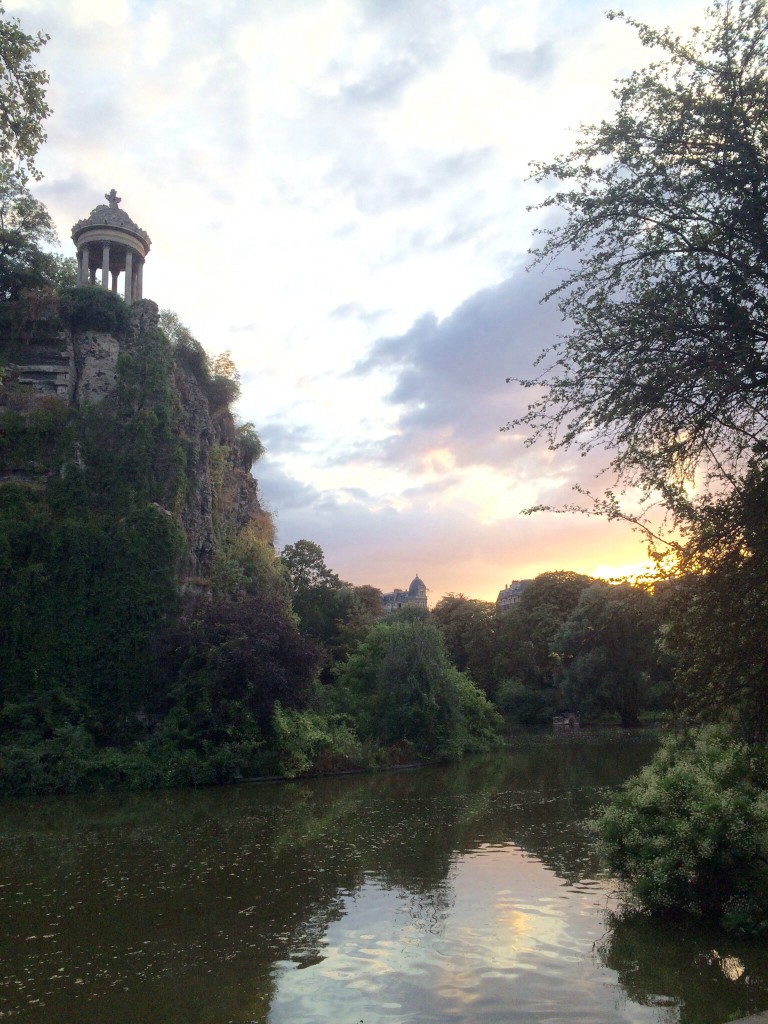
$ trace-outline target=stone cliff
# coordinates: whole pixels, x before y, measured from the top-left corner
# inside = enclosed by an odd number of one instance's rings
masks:
[[[63,404],[73,411],[102,406],[109,411],[121,401],[125,404],[126,366],[131,377],[131,402],[137,416],[150,413],[159,394],[168,406],[175,451],[170,470],[180,478],[158,502],[176,521],[187,541],[179,576],[204,583],[211,570],[218,545],[247,529],[258,532],[269,544],[273,538],[271,517],[261,507],[257,483],[251,474],[252,437],[243,437],[226,402],[213,402],[198,368],[182,360],[158,330],[158,307],[153,301],[143,300],[132,304],[124,329],[112,332],[90,328],[64,328],[44,345],[29,346],[8,365],[6,379],[0,391],[0,406],[24,420],[42,407]],[[4,465],[0,454],[0,478],[33,481],[34,475],[46,477],[63,471],[64,466],[38,460],[28,465]],[[150,363],[146,352],[158,343],[163,338],[164,372],[161,386],[147,384]],[[88,459],[87,447],[78,446],[77,460]]]

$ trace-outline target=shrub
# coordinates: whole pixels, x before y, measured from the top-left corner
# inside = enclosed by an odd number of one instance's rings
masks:
[[[246,471],[250,471],[252,465],[260,459],[265,454],[265,447],[253,424],[249,422],[240,425],[237,430],[238,447],[242,466]]]
[[[272,723],[278,770],[283,775],[293,778],[313,770],[322,771],[337,771],[361,764],[362,750],[360,742],[343,717],[339,715],[328,715],[312,710],[297,711],[283,708],[278,701],[275,706]]]
[[[104,288],[91,286],[77,286],[63,289],[60,301],[60,317],[74,333],[87,330],[102,331],[118,337],[123,335],[127,329],[130,321],[129,309],[119,296]]]
[[[758,934],[768,930],[768,794],[764,785],[764,763],[754,750],[737,742],[721,727],[710,726],[697,732],[668,738],[649,766],[633,777],[602,811],[595,827],[610,870],[627,885],[626,906],[654,913],[681,912],[699,917],[710,917],[733,931]]]

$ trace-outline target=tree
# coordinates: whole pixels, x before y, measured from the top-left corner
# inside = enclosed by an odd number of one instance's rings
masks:
[[[454,665],[461,671],[466,671],[486,692],[490,691],[496,681],[493,669],[493,659],[495,632],[495,607],[492,603],[468,598],[461,594],[451,594],[443,596],[432,611],[431,618],[441,627],[447,648]]]
[[[4,167],[0,163],[0,301],[17,300],[25,289],[55,286],[60,283],[64,269],[60,258],[41,249],[42,243],[56,244],[57,239],[53,224],[45,207],[30,194],[20,173]]]
[[[293,544],[286,545],[281,553],[280,558],[290,586],[293,608],[300,620],[302,631],[324,641],[329,641],[334,633],[337,620],[343,611],[338,602],[343,605],[349,603],[340,593],[347,585],[342,582],[338,575],[330,570],[325,563],[323,550],[317,543],[302,539]]]
[[[372,626],[381,619],[384,613],[383,609],[382,590],[369,585],[346,586],[334,592],[334,602],[336,609],[336,618],[333,632],[326,641],[333,662],[338,663],[344,660],[364,638]]]
[[[0,166],[3,170],[19,172],[24,182],[28,175],[38,179],[41,175],[34,166],[35,155],[46,137],[42,124],[51,112],[45,100],[45,88],[49,80],[46,72],[34,66],[33,59],[50,37],[39,32],[34,35],[24,33],[17,18],[6,19],[4,7],[0,3]]]
[[[734,744],[730,735],[714,725],[691,734],[667,737],[651,764],[627,782],[595,822],[608,867],[629,886],[630,907],[658,914],[684,911],[692,916],[713,919],[730,930],[763,937],[768,929],[768,865],[765,854],[768,837],[768,791],[766,787],[765,760],[744,744]]]
[[[637,726],[639,713],[647,704],[650,676],[656,665],[655,649],[658,627],[651,597],[645,590],[625,584],[614,586],[603,583],[596,583],[583,591],[574,612],[556,633],[551,648],[563,667],[562,691],[566,705],[584,716],[596,715],[607,711],[619,713],[622,726]]]
[[[552,641],[558,630],[574,610],[583,591],[594,582],[591,578],[570,571],[556,571],[540,574],[524,591],[518,604],[498,617],[496,671],[500,677],[514,677],[534,688],[551,687],[554,682],[553,673],[556,666],[551,656]]]
[[[768,564],[768,468],[755,463],[744,484],[726,500],[703,511],[699,528],[683,553],[681,561],[682,577],[668,588],[669,620],[663,635],[663,648],[672,656],[676,669],[675,706],[688,721],[728,721],[744,739],[763,745],[768,739]]]
[[[326,566],[322,548],[317,543],[304,539],[284,547],[280,557],[290,583],[294,596],[299,596],[311,590],[324,589],[337,589],[342,585],[339,577]]]
[[[316,667],[318,652],[313,644],[300,635],[288,605],[278,593],[267,591],[261,594],[248,595],[237,601],[214,599],[182,618],[162,635],[157,645],[159,666],[166,685],[164,696],[171,722],[192,745],[211,740],[220,742],[269,732],[276,702],[284,708],[304,708],[309,697]]]
[[[470,679],[451,664],[441,632],[434,623],[421,619],[395,620],[390,619],[373,627],[344,665],[337,670],[337,710],[349,713],[361,738],[396,746],[403,745],[422,755],[435,756],[459,755],[470,750],[486,749],[498,740],[498,718],[491,705]]]
[[[548,266],[565,255],[568,267],[548,293],[573,326],[569,333],[540,357],[548,364],[539,377],[521,383],[542,390],[522,418],[507,426],[526,426],[532,440],[544,438],[552,448],[606,446],[618,479],[661,494],[678,522],[690,520],[691,500],[684,486],[695,478],[700,492],[708,485],[713,493],[737,483],[765,436],[768,405],[768,19],[766,0],[715,0],[708,27],[687,41],[616,14],[637,30],[642,42],[666,56],[618,83],[614,93],[618,106],[614,118],[582,130],[578,146],[569,154],[534,165],[534,179],[566,183],[539,207],[564,213],[554,227],[542,229],[533,264]],[[611,493],[602,508],[620,514]]]

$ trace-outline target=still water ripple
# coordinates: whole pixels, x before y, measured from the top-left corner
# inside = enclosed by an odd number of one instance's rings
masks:
[[[416,1024],[576,1021],[592,1024],[715,1024],[768,1007],[768,954],[718,934],[613,917],[611,886],[593,849],[585,823],[598,800],[651,757],[653,738],[584,733],[577,737],[530,737],[491,757],[409,773],[214,790],[38,801],[4,805],[0,821],[0,1022],[72,1024]]]

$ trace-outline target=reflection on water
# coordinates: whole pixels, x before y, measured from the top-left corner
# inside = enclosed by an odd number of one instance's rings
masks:
[[[645,737],[583,732],[580,736],[526,737],[510,751],[450,766],[403,773],[200,791],[53,800],[3,806],[0,831],[0,1021],[98,1024],[279,1024],[411,1022],[653,1022],[716,1024],[768,1006],[768,961],[764,951],[712,933],[611,918],[610,889],[592,850],[584,822],[598,798],[649,758],[654,741]]]

